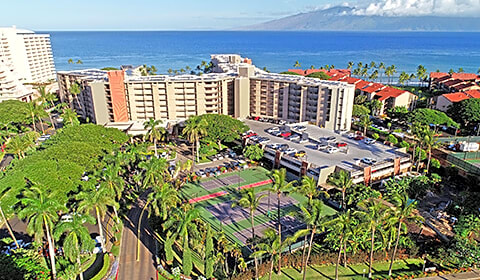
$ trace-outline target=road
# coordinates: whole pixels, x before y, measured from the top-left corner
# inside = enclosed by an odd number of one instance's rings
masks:
[[[153,233],[148,226],[148,212],[145,210],[142,216],[141,227],[140,249],[137,262],[137,242],[138,223],[142,210],[146,203],[147,192],[141,195],[136,203],[132,208],[124,221],[124,227],[123,231],[119,261],[118,280],[130,280],[134,279],[145,280],[155,280],[157,272],[155,267],[155,242],[153,237]]]

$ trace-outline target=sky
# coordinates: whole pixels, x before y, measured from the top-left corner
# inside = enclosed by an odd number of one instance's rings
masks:
[[[347,2],[343,0],[195,0],[179,0],[175,1],[161,0],[82,0],[78,1],[68,0],[2,0],[0,26],[10,26],[15,25],[20,28],[36,30],[213,30],[229,29],[263,22],[299,13],[341,5],[355,7],[352,13],[360,15],[400,16],[405,15],[480,16],[480,0],[351,0]]]

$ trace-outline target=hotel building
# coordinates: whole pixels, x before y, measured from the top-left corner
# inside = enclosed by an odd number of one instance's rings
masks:
[[[49,34],[35,34],[33,31],[18,29],[14,26],[9,28],[0,28],[0,101],[8,99],[31,100],[32,89],[28,86],[23,86],[24,83],[42,83],[55,78],[55,70]]]
[[[236,55],[212,55],[212,73],[200,75],[184,75],[170,76],[166,75],[138,76],[129,71],[103,71],[94,69],[78,71],[59,72],[57,75],[59,86],[60,99],[71,104],[81,116],[99,124],[118,123],[133,121],[143,121],[152,118],[156,119],[181,121],[191,116],[212,113],[223,114],[238,118],[245,118],[249,116],[258,116],[295,122],[307,122],[334,130],[349,129],[351,125],[351,116],[353,105],[355,87],[344,82],[328,81],[306,77],[268,73],[253,66],[250,60]],[[73,83],[80,85],[81,92],[76,95],[71,95],[70,88]]]

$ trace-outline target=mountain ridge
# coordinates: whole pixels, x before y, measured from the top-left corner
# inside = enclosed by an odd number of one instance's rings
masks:
[[[350,7],[337,6],[327,9],[296,14],[281,18],[257,24],[236,28],[234,30],[271,31],[448,31],[471,32],[476,32],[480,31],[480,18],[474,17],[454,17],[429,15],[419,16],[389,16],[367,15],[359,15],[353,14],[354,8]]]

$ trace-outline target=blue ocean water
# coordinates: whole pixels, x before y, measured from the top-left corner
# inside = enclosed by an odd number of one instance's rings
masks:
[[[461,67],[468,72],[476,72],[480,66],[480,33],[438,32],[268,32],[204,31],[200,32],[187,31],[122,31],[88,32],[50,32],[54,58],[57,70],[68,70],[84,68],[100,68],[110,66],[116,67],[127,64],[136,65],[145,64],[154,65],[159,69],[159,73],[166,73],[169,68],[179,69],[189,65],[192,69],[203,60],[208,61],[212,53],[237,53],[252,59],[254,64],[260,67],[267,67],[270,71],[279,72],[293,67],[294,62],[298,60],[304,69],[313,65],[317,68],[326,64],[333,65],[337,68],[345,68],[349,61],[368,63],[372,61],[396,65],[399,72],[403,71],[414,72],[419,63],[425,65],[428,71],[456,69]],[[83,60],[83,65],[67,64],[70,58]]]

